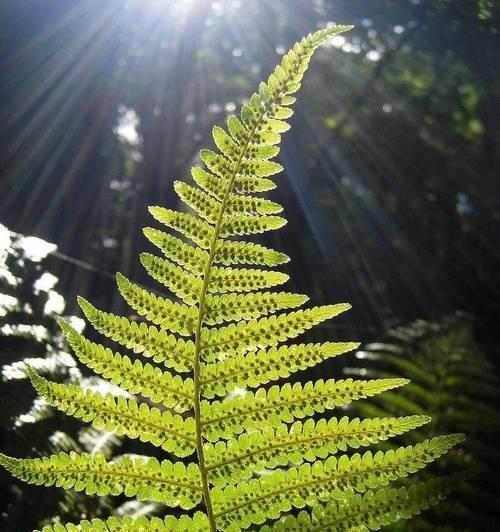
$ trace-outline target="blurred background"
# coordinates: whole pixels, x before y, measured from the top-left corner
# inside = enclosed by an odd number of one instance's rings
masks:
[[[313,59],[279,157],[286,170],[271,198],[285,205],[288,225],[263,241],[291,256],[289,290],[309,293],[314,304],[349,301],[353,310],[314,333],[315,337],[365,341],[362,352],[316,370],[322,374],[415,373],[417,383],[404,404],[382,404],[379,408],[400,413],[421,408],[438,416],[430,431],[465,430],[474,436],[460,459],[482,463],[488,471],[498,463],[496,414],[499,330],[499,189],[500,7],[496,0],[108,0],[4,0],[0,5],[0,225],[0,352],[3,449],[17,456],[40,454],[55,448],[100,449],[113,454],[125,444],[112,437],[86,430],[36,401],[21,369],[26,361],[60,380],[90,379],[89,386],[106,386],[79,368],[59,335],[55,320],[59,314],[70,315],[80,327],[77,293],[114,312],[131,313],[118,296],[113,275],[117,270],[139,282],[148,283],[137,256],[148,248],[140,228],[151,224],[146,205],[178,206],[172,181],[187,178],[200,148],[211,145],[210,128],[235,112],[298,37],[332,22],[356,25],[354,31],[333,38]],[[24,532],[60,514],[63,520],[114,513],[159,511],[153,507],[89,498],[23,486],[0,473],[0,530]],[[497,487],[471,483],[459,513],[445,510],[402,530],[496,530]],[[403,353],[410,366],[394,367],[394,353]]]

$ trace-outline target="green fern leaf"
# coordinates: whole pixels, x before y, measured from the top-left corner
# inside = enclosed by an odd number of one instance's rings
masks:
[[[341,500],[332,502],[325,506],[318,505],[313,508],[312,515],[306,512],[300,512],[298,516],[290,516],[272,526],[267,525],[261,528],[261,532],[318,532],[327,530],[331,532],[365,532],[369,530],[379,530],[382,526],[392,524],[404,519],[408,519],[439,503],[454,489],[455,479],[440,479],[415,484],[407,488],[382,488],[376,491],[370,490],[364,495],[349,493]]]
[[[274,216],[238,216],[227,216],[225,217],[220,229],[220,236],[223,238],[239,235],[253,235],[281,228],[287,223],[285,218]]]
[[[293,308],[300,306],[308,300],[307,296],[299,294],[271,292],[262,292],[250,294],[234,294],[218,296],[207,295],[206,300],[206,306],[205,323],[208,325],[215,325],[229,321],[252,320],[282,310]]]
[[[392,376],[404,375],[412,378],[411,384],[400,394],[394,394],[386,399],[385,395],[369,403],[354,405],[353,410],[358,415],[370,415],[369,406],[386,415],[392,415],[395,410],[404,413],[416,412],[415,405],[423,411],[433,412],[432,425],[403,436],[399,441],[403,444],[411,444],[431,434],[460,431],[471,434],[460,453],[453,453],[440,464],[440,469],[459,469],[483,471],[494,470],[498,459],[497,444],[500,426],[500,419],[494,405],[498,402],[499,381],[495,369],[477,343],[472,317],[463,313],[455,312],[430,322],[420,320],[389,330],[384,336],[384,340],[365,346],[366,357],[363,370],[370,376],[383,372]],[[416,529],[494,530],[498,521],[496,504],[490,504],[492,493],[498,493],[500,486],[498,478],[478,473],[469,477],[456,491],[452,500],[426,515],[419,517],[412,526]],[[433,473],[424,473],[421,477],[426,478]],[[351,367],[345,371],[357,371]]]
[[[324,458],[339,451],[346,451],[349,447],[355,449],[377,443],[421,426],[431,420],[426,416],[409,416],[400,418],[380,418],[361,420],[357,418],[351,420],[346,417],[341,418],[321,419],[317,422],[309,418],[305,423],[298,421],[289,427],[283,424],[274,429],[269,427],[257,431],[244,433],[237,439],[205,445],[205,455],[210,480],[214,485],[221,486],[229,483],[233,484],[251,478],[255,472],[291,465],[299,465],[306,461],[312,462],[319,458]]]
[[[94,427],[102,429],[153,444],[180,457],[188,456],[195,451],[195,426],[193,417],[184,419],[178,415],[174,415],[167,411],[163,412],[156,408],[151,408],[145,403],[140,403],[122,396],[115,397],[110,394],[104,396],[99,393],[88,390],[83,390],[80,386],[59,384],[51,382],[36,374],[33,370],[29,369],[29,375],[36,390],[51,405],[68,414],[87,422],[91,422]]]
[[[172,367],[180,371],[187,371],[191,369],[194,355],[194,344],[191,340],[185,341],[156,328],[142,323],[131,322],[125,318],[98,310],[87,301],[80,297],[78,301],[86,317],[96,330],[106,336],[138,353],[151,358],[156,362],[162,362],[168,367]]]
[[[192,517],[185,515],[178,517],[168,516],[162,519],[155,517],[149,519],[144,516],[140,516],[136,518],[125,516],[122,520],[114,516],[106,520],[96,519],[81,521],[78,525],[68,524],[64,526],[60,524],[45,527],[39,532],[209,532],[210,526],[206,515],[201,512],[196,512]]]
[[[250,177],[268,177],[276,174],[282,171],[283,167],[278,163],[264,159],[251,158],[239,160],[240,147],[235,146],[236,149],[230,152],[226,151],[226,156],[221,155],[207,149],[200,150],[200,157],[210,171],[221,178],[229,180],[232,179],[233,169],[233,164],[238,162],[238,174]],[[270,121],[269,124],[277,130],[281,128],[281,133],[287,130],[289,126],[284,124],[280,124],[279,121]],[[225,157],[229,154],[228,158]]]
[[[212,271],[212,281],[207,292],[214,293],[241,292],[255,291],[268,288],[282,284],[288,281],[289,277],[284,273],[276,271],[242,268],[239,269],[214,267]]]
[[[200,512],[196,512],[192,517],[186,515],[182,515],[178,518],[170,515],[162,519],[158,517],[149,518],[142,516],[135,518],[126,515],[122,520],[116,517],[111,517],[105,521],[101,519],[84,520],[77,525],[68,524],[65,526],[58,524],[44,527],[40,532],[209,532],[210,526],[206,515]]]
[[[320,344],[302,344],[269,349],[268,351],[263,350],[245,355],[241,355],[213,364],[205,364],[201,366],[201,391],[203,396],[209,398],[216,396],[223,396],[237,388],[250,387],[256,387],[267,382],[288,377],[294,372],[311,367],[328,358],[343,354],[358,347],[358,343],[347,342],[331,343]]]
[[[227,201],[227,211],[229,215],[267,214],[275,214],[283,211],[283,207],[278,203],[265,199],[259,197],[238,195],[236,194],[229,194]]]
[[[224,197],[223,188],[227,186],[227,182],[219,177],[213,175],[203,169],[195,166],[192,170],[192,175],[194,182],[213,197],[220,200]],[[236,176],[233,183],[233,193],[238,193],[242,194],[247,193],[264,192],[272,190],[276,188],[276,184],[272,180],[254,177]],[[278,148],[271,146],[262,146],[255,149],[265,149],[269,150]]]
[[[147,253],[141,253],[140,258],[141,262],[151,277],[164,285],[183,301],[190,305],[195,304],[202,286],[201,279],[189,273],[183,269],[166,260]]]
[[[225,265],[242,264],[248,264],[270,266],[275,266],[289,262],[289,257],[282,253],[251,242],[235,241],[220,241],[215,249],[214,260],[215,263],[221,263]]]
[[[216,519],[221,530],[235,530],[247,528],[253,524],[262,524],[268,519],[276,519],[293,508],[300,508],[306,505],[313,506],[334,499],[342,499],[346,491],[354,491],[362,492],[386,485],[391,481],[404,477],[417,471],[436,459],[462,440],[462,436],[450,435],[427,440],[417,445],[373,454],[369,451],[363,454],[343,455],[339,458],[332,456],[323,462],[319,461],[286,470],[279,470],[257,479],[224,488],[214,488],[212,497]]]
[[[144,228],[143,233],[149,241],[159,248],[166,257],[192,273],[197,274],[202,274],[208,257],[207,252],[197,247],[192,246],[169,234],[153,228]]]
[[[405,385],[406,379],[332,380],[261,387],[358,347],[353,341],[277,346],[350,308],[348,304],[328,305],[291,311],[307,301],[306,295],[269,291],[288,280],[287,274],[272,269],[290,260],[282,252],[234,237],[258,234],[284,226],[281,205],[257,194],[276,188],[273,179],[284,168],[272,159],[278,154],[281,135],[289,129],[287,120],[310,59],[316,49],[348,26],[331,26],[310,35],[294,45],[266,81],[242,108],[240,115],[227,118],[227,130],[217,125],[213,130],[214,149],[200,150],[201,167],[191,169],[194,185],[175,181],[174,188],[189,214],[157,206],[148,209],[153,217],[180,237],[147,227],[143,234],[162,252],[164,259],[144,252],[140,259],[149,275],[169,289],[182,303],[151,292],[117,274],[118,289],[130,307],[154,325],[101,311],[80,297],[79,303],[88,321],[104,336],[177,372],[193,372],[187,379],[90,341],[61,321],[61,326],[80,361],[127,392],[147,398],[159,408],[121,395],[115,396],[48,381],[29,370],[33,384],[50,405],[98,427],[150,443],[183,459],[197,451],[196,463],[126,457],[108,464],[101,455],[60,454],[41,459],[17,459],[0,455],[0,464],[20,479],[37,484],[53,485],[97,495],[119,494],[190,509],[203,502],[205,512],[181,517],[96,520],[45,528],[45,532],[100,532],[225,531],[236,532],[277,519],[293,508],[314,508],[275,525],[277,530],[359,530],[380,525],[419,511],[439,497],[437,488],[426,497],[422,488],[387,489],[383,486],[422,468],[461,440],[460,436],[443,436],[394,451],[335,456],[336,452],[360,448],[397,436],[428,421],[426,416],[373,419],[311,419],[317,414]],[[262,478],[251,478],[262,471]]]
[[[216,223],[217,219],[217,213],[220,205],[219,201],[201,189],[180,181],[176,181],[173,186],[180,198],[199,215],[205,220],[211,223]],[[228,215],[269,214],[273,214],[281,212],[284,209],[278,204],[269,200],[261,198],[249,196],[244,196],[232,193],[227,198],[226,211]]]
[[[207,223],[187,213],[183,213],[160,207],[150,207],[149,211],[154,218],[168,227],[177,231],[204,249],[209,249],[211,240],[213,236],[213,227]]]
[[[68,324],[60,319],[60,324],[70,345],[81,362],[116,385],[121,387],[131,393],[139,393],[157,403],[160,403],[180,413],[193,408],[194,384],[191,378],[183,380],[180,376],[171,374],[149,364],[144,365],[138,360],[132,362],[130,358],[117,353],[113,353],[110,349],[98,344],[91,342],[77,332]]]
[[[205,438],[209,441],[216,441],[221,438],[229,438],[244,431],[261,429],[267,425],[277,426],[283,422],[289,422],[331,409],[348,404],[355,400],[372,396],[407,383],[406,379],[384,379],[367,381],[347,379],[338,381],[332,380],[326,381],[320,380],[304,384],[296,383],[292,385],[288,383],[281,387],[273,386],[267,390],[263,388],[258,389],[255,393],[249,392],[221,401],[202,401],[202,425]]]
[[[92,456],[85,453],[79,454],[73,452],[69,454],[61,453],[48,457],[31,459],[16,459],[0,454],[0,463],[17,478],[38,485],[55,486],[101,496],[124,494],[129,497],[136,497],[140,500],[158,501],[169,505],[189,509],[197,505],[201,499],[202,490],[200,485],[198,465],[191,463],[187,467],[181,462],[159,461],[153,458],[148,459],[134,458],[125,455],[119,462],[107,463],[104,456],[98,453]]]
[[[125,277],[118,273],[116,277],[118,286],[121,294],[128,304],[141,315],[145,316],[148,320],[160,326],[165,329],[185,335],[192,334],[196,317],[196,310],[195,308],[173,302],[168,299],[158,296],[146,290],[131,282]],[[92,308],[87,304],[87,309]],[[90,310],[91,314],[94,312]]]
[[[202,218],[208,222],[214,224],[217,218],[217,213],[219,209],[220,202],[215,199],[203,190],[181,181],[174,181],[174,189],[181,200],[190,207]]]
[[[268,347],[298,336],[310,328],[351,308],[349,304],[337,304],[297,311],[287,314],[282,314],[277,316],[233,324],[221,328],[203,329],[201,337],[201,352],[206,361],[210,361],[254,350],[258,347]]]
[[[238,144],[224,129],[218,126],[214,126],[212,133],[213,138],[217,147],[218,147],[222,154],[229,158],[234,158],[234,154],[238,153]],[[278,155],[280,149],[276,146],[260,145],[253,145],[249,150],[249,157],[255,159],[268,160]],[[255,175],[250,177],[255,179]]]

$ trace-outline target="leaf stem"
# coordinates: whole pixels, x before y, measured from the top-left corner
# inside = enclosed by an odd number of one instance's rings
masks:
[[[223,217],[231,190],[243,159],[253,138],[254,134],[266,113],[270,110],[278,97],[285,88],[291,74],[289,73],[279,88],[262,108],[241,148],[238,158],[235,163],[225,190],[215,224],[209,250],[209,256],[204,271],[204,279],[199,298],[198,318],[195,330],[195,351],[193,369],[194,391],[194,409],[196,429],[196,444],[203,491],[203,496],[209,521],[211,532],[216,532],[216,516],[213,510],[210,494],[210,489],[208,481],[208,473],[204,457],[202,428],[200,391],[201,387],[200,370],[200,359],[202,346],[201,341],[201,336],[206,308],[206,296],[210,281],[210,276],[216,252],[216,247],[220,232]],[[301,59],[300,54],[297,60]]]
[[[206,295],[210,280],[210,275],[216,251],[216,246],[222,222],[223,215],[229,195],[231,189],[245,152],[257,126],[254,127],[245,144],[236,163],[223,198],[215,225],[210,247],[209,255],[204,272],[204,279],[199,299],[198,318],[195,331],[195,354],[193,368],[194,392],[194,409],[196,429],[196,444],[203,491],[203,495],[210,526],[212,532],[217,532],[215,518],[212,506],[208,481],[208,475],[204,457],[201,412],[200,395],[200,390],[201,386],[200,377],[201,334],[203,325],[204,316],[206,309]]]
[[[245,144],[235,165],[221,204],[215,225],[213,234],[210,245],[209,255],[204,272],[204,279],[199,299],[198,318],[195,331],[195,354],[193,368],[194,392],[194,407],[196,430],[196,444],[203,491],[203,495],[210,526],[212,532],[216,532],[216,528],[215,517],[212,506],[208,481],[208,475],[204,457],[201,412],[200,395],[201,382],[200,375],[201,335],[206,307],[206,295],[210,280],[210,275],[216,251],[216,246],[228,197],[245,152],[252,137],[254,129]]]

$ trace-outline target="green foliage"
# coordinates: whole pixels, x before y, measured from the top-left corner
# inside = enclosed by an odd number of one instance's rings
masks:
[[[219,486],[235,483],[252,477],[254,472],[291,465],[299,465],[306,461],[313,462],[318,458],[324,458],[340,451],[345,452],[350,448],[356,449],[360,447],[367,446],[403,433],[430,421],[427,416],[409,416],[400,418],[378,418],[362,420],[355,418],[351,420],[346,417],[341,418],[321,419],[317,422],[312,419],[302,422],[298,421],[289,426],[282,424],[275,428],[266,426],[261,432],[246,432],[237,439],[233,438],[210,445],[205,445],[205,455],[210,482]]]
[[[473,323],[470,317],[460,312],[434,322],[418,321],[406,326],[389,331],[384,341],[367,345],[362,355],[363,373],[375,377],[404,375],[411,378],[411,382],[399,396],[389,393],[382,395],[369,404],[357,404],[352,406],[360,415],[377,416],[399,415],[423,410],[432,417],[432,422],[400,437],[400,441],[409,444],[423,437],[431,437],[439,432],[458,431],[467,433],[467,440],[461,453],[453,453],[440,463],[441,467],[452,472],[458,469],[472,468],[471,473],[456,494],[453,503],[446,503],[418,519],[419,530],[467,531],[495,529],[498,518],[498,508],[495,501],[500,491],[500,486],[495,476],[487,475],[482,472],[496,470],[500,463],[497,446],[499,436],[500,419],[493,405],[498,404],[498,377],[495,370],[475,341]],[[354,367],[347,370],[350,374],[358,372]]]
[[[360,492],[386,485],[389,481],[398,479],[416,471],[443,454],[462,439],[458,436],[444,436],[425,441],[413,447],[400,448],[395,452],[391,450],[385,453],[379,451],[374,455],[369,451],[361,455],[356,453],[350,457],[343,455],[339,458],[331,457],[326,460],[274,472],[261,478],[223,488],[213,488],[212,493],[213,505],[218,524],[224,530],[238,530],[238,527],[247,528],[253,524],[262,524],[268,519],[276,519],[293,508],[301,508],[305,505],[315,506],[319,501],[342,500],[345,492],[355,490]]]
[[[131,361],[129,357],[114,353],[109,349],[89,341],[81,335],[64,321],[60,320],[60,325],[79,360],[97,373],[108,379],[114,384],[132,393],[139,393],[143,396],[172,409],[178,412],[182,412],[191,408],[194,387],[192,379],[183,380],[180,376],[171,374],[147,363],[143,365],[140,360]]]
[[[241,115],[228,118],[228,132],[216,126],[212,135],[219,152],[203,149],[199,155],[206,168],[192,170],[197,187],[177,182],[174,189],[195,214],[154,207],[149,210],[156,220],[179,233],[195,245],[150,228],[145,234],[167,257],[143,254],[140,259],[147,272],[183,302],[156,296],[118,275],[118,287],[131,306],[158,326],[151,326],[98,310],[81,298],[80,307],[96,330],[116,342],[177,372],[192,372],[192,377],[177,376],[149,363],[144,365],[87,340],[67,325],[61,325],[79,359],[105,377],[147,400],[105,395],[73,385],[52,383],[30,370],[33,384],[49,403],[67,413],[102,428],[148,442],[171,453],[175,461],[125,457],[112,462],[97,454],[59,454],[43,459],[14,459],[1,454],[0,461],[16,477],[37,484],[56,485],[98,495],[124,495],[190,509],[203,502],[205,512],[178,519],[81,522],[81,530],[217,530],[234,532],[282,518],[282,514],[306,507],[315,510],[274,526],[309,530],[308,520],[329,519],[340,507],[356,530],[410,516],[438,500],[443,490],[434,489],[426,496],[419,487],[392,491],[383,487],[426,466],[462,440],[460,435],[441,436],[395,450],[349,454],[345,452],[401,434],[428,421],[426,416],[361,420],[308,418],[406,384],[407,379],[332,380],[258,387],[358,347],[354,342],[276,346],[351,308],[348,304],[328,305],[273,314],[305,304],[306,298],[298,294],[259,292],[287,281],[287,274],[254,266],[274,266],[286,262],[287,256],[261,245],[227,238],[261,233],[284,225],[280,205],[259,197],[241,195],[273,188],[269,178],[283,169],[269,159],[277,155],[281,134],[288,130],[287,118],[314,49],[348,27],[332,26],[304,38],[287,53],[274,72],[242,108]],[[76,531],[75,525],[53,527],[53,531]],[[179,460],[197,451],[197,463]],[[374,513],[373,504],[382,500],[382,513]],[[250,264],[252,268],[230,267]]]
[[[51,405],[67,413],[92,424],[97,428],[103,428],[108,431],[149,442],[163,449],[182,457],[192,454],[195,450],[194,429],[194,423],[192,418],[184,419],[167,411],[162,411],[157,408],[151,408],[144,402],[139,403],[134,400],[121,396],[116,397],[110,394],[104,396],[97,392],[89,390],[83,390],[80,386],[60,384],[50,382],[29,370],[30,375],[34,386],[40,395]],[[144,370],[144,378],[148,377]]]
[[[34,484],[60,487],[80,491],[84,491],[88,494],[101,496],[110,494],[117,495],[123,493],[130,497],[136,497],[140,500],[152,500],[187,509],[191,508],[201,501],[201,486],[198,466],[192,462],[187,467],[181,462],[173,463],[167,460],[160,462],[154,458],[146,459],[135,459],[125,455],[119,462],[108,463],[102,454],[96,452],[92,457],[86,453],[72,453],[55,454],[49,457],[30,459],[16,459],[0,455],[0,459],[5,468],[18,478]]]
[[[44,527],[42,532],[142,532],[150,530],[157,532],[207,532],[210,530],[208,520],[206,515],[200,512],[196,512],[193,517],[184,515],[179,518],[169,516],[164,519],[156,518],[148,519],[142,515],[136,519],[126,516],[121,520],[113,517],[106,520],[94,519],[90,521],[85,520],[79,523],[79,526],[69,524],[65,526],[59,524],[52,527]]]
[[[356,494],[350,494],[340,501],[335,501],[325,506],[317,506],[313,509],[311,517],[307,512],[302,512],[296,517],[291,516],[273,526],[264,526],[261,532],[297,532],[305,530],[312,531],[328,530],[332,532],[364,532],[368,530],[379,530],[381,526],[389,524],[401,518],[406,519],[418,514],[422,511],[443,500],[443,496],[450,491],[453,485],[451,480],[445,481],[434,480],[422,483],[416,483],[409,488],[384,488],[374,491],[369,491],[363,496]]]

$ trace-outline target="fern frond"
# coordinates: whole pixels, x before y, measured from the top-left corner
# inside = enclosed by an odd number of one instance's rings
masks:
[[[174,181],[174,189],[181,200],[197,214],[206,221],[214,225],[218,217],[216,216],[220,206],[220,202],[202,189],[188,184],[182,181]]]
[[[145,532],[173,530],[234,532],[275,519],[292,509],[331,503],[315,510],[310,518],[304,514],[288,520],[290,528],[313,530],[318,519],[336,519],[343,514],[342,529],[359,532],[361,512],[375,528],[390,516],[388,499],[398,500],[401,515],[426,506],[420,492],[398,491],[383,490],[364,497],[352,494],[380,488],[427,465],[461,440],[459,435],[440,437],[394,451],[335,456],[330,455],[383,441],[428,422],[425,416],[377,419],[304,419],[407,384],[407,379],[328,380],[246,390],[266,384],[358,347],[358,343],[348,342],[279,346],[286,341],[351,308],[349,304],[328,305],[290,311],[306,302],[306,296],[268,290],[288,280],[288,275],[271,269],[290,260],[282,252],[233,237],[259,234],[285,225],[281,205],[256,194],[276,188],[272,179],[283,167],[271,159],[278,154],[282,134],[289,129],[287,120],[313,51],[347,26],[333,26],[311,34],[292,47],[266,81],[242,108],[239,117],[229,116],[226,130],[217,125],[213,130],[214,149],[200,151],[201,167],[192,169],[193,184],[175,182],[174,189],[190,213],[150,206],[152,218],[179,234],[180,238],[149,227],[144,230],[146,237],[163,253],[164,259],[145,252],[140,258],[148,274],[168,288],[183,304],[152,293],[117,274],[118,289],[131,307],[155,326],[98,310],[84,299],[78,299],[84,314],[98,332],[127,348],[181,372],[192,372],[192,379],[178,376],[91,342],[63,323],[62,327],[80,360],[118,386],[183,413],[193,406],[193,417],[184,417],[123,396],[103,395],[77,386],[52,383],[29,371],[35,388],[56,408],[110,431],[149,442],[181,458],[197,452],[197,464],[125,457],[120,462],[108,463],[100,456],[58,454],[45,459],[19,460],[0,455],[0,463],[18,477],[37,484],[55,485],[101,495],[122,493],[189,509],[203,501],[207,514],[161,519],[83,521],[78,525],[56,525],[53,532]],[[259,479],[249,478],[262,470],[265,475]],[[381,506],[376,514],[373,504]]]
[[[125,455],[119,462],[109,463],[99,452],[92,456],[85,453],[79,454],[72,452],[68,454],[61,453],[47,457],[31,459],[16,459],[0,454],[0,463],[17,478],[32,484],[61,487],[100,496],[124,494],[128,497],[136,497],[140,500],[151,500],[186,509],[192,508],[200,502],[202,492],[200,484],[198,466],[193,463],[186,466],[181,462],[159,461],[153,458],[148,459],[134,458]]]
[[[202,149],[200,152],[200,158],[209,170],[214,174],[230,183],[233,176],[235,162],[238,166],[238,174],[243,176],[254,177],[268,177],[276,174],[282,171],[283,167],[278,163],[264,159],[246,158],[241,158],[241,147],[234,145],[236,149],[230,153],[228,158],[209,149]],[[282,122],[269,119],[268,126],[272,128],[275,133],[282,133],[288,130],[290,127]]]
[[[214,256],[214,262],[226,265],[241,264],[246,264],[270,266],[275,266],[289,262],[289,257],[282,253],[253,242],[233,241],[220,241],[216,248]]]
[[[156,362],[162,362],[168,367],[172,367],[179,371],[189,371],[192,367],[194,352],[194,343],[190,340],[179,339],[153,326],[148,326],[144,323],[131,322],[125,318],[98,310],[86,300],[80,297],[78,301],[85,315],[94,328],[102,334],[144,356],[152,358]]]
[[[218,126],[214,126],[212,133],[213,138],[217,147],[218,147],[222,154],[229,158],[234,158],[234,154],[238,153],[238,144],[224,129]],[[251,158],[259,160],[268,160],[279,154],[279,147],[271,145],[253,145],[248,147],[248,151]],[[251,176],[252,179],[255,179],[255,176]]]
[[[175,303],[168,299],[156,295],[131,282],[121,274],[117,273],[116,277],[119,290],[123,297],[134,310],[162,328],[185,335],[192,334],[196,317],[196,309],[186,305]]]
[[[335,343],[330,342],[321,344],[301,344],[269,349],[237,356],[212,364],[202,364],[201,369],[201,391],[203,396],[209,398],[216,396],[223,396],[237,388],[249,387],[253,388],[271,381],[289,377],[292,373],[311,367],[328,358],[340,355],[357,348],[360,343],[346,342]]]
[[[76,331],[65,320],[60,320],[60,325],[63,330],[70,345],[81,362],[116,385],[121,387],[131,393],[139,393],[157,403],[161,403],[167,407],[179,412],[183,412],[193,407],[194,385],[191,378],[183,380],[180,376],[171,374],[149,364],[143,365],[140,360],[131,361],[129,357],[116,353],[101,345],[90,341]]]
[[[297,421],[290,427],[281,424],[275,429],[269,427],[242,434],[238,439],[231,439],[226,442],[219,441],[215,444],[206,444],[205,449],[206,462],[210,481],[217,486],[236,483],[250,478],[255,472],[290,465],[299,465],[306,461],[310,462],[352,448],[356,449],[383,441],[419,427],[429,422],[430,418],[426,416],[409,416],[398,418],[380,418],[361,420],[357,418],[350,420],[346,417],[341,418],[321,419],[316,423],[312,418],[304,422]]]
[[[262,214],[260,215],[269,214],[276,214],[283,211],[283,206],[275,202],[265,199],[259,197],[239,195],[237,194],[229,194],[227,201],[227,211],[228,215],[239,215]]]
[[[192,273],[199,275],[203,273],[208,256],[207,252],[197,247],[190,245],[171,235],[162,231],[149,227],[142,230],[146,237],[152,243],[168,258]]]
[[[419,470],[445,453],[463,439],[460,435],[448,435],[427,440],[417,445],[374,454],[368,451],[362,455],[357,453],[352,456],[344,455],[338,458],[333,456],[322,462],[307,463],[287,470],[279,470],[257,479],[224,488],[213,488],[212,499],[218,526],[223,530],[247,528],[253,524],[262,524],[268,519],[278,519],[282,513],[290,511],[293,507],[300,508],[306,505],[312,506],[335,499],[342,499],[347,491],[356,491],[361,492],[387,485],[390,481],[407,476]]]
[[[214,228],[206,222],[190,214],[176,211],[157,206],[149,207],[149,212],[156,220],[170,228],[175,230],[195,243],[204,249],[209,249],[211,240],[213,236]]]
[[[286,219],[278,216],[243,216],[238,215],[234,216],[227,216],[225,217],[220,229],[220,234],[221,238],[225,238],[240,235],[253,235],[281,228],[287,223]]]
[[[287,383],[281,387],[273,386],[268,389],[260,388],[254,393],[249,391],[242,396],[236,396],[223,401],[201,402],[203,434],[208,441],[216,441],[220,438],[229,438],[246,430],[259,430],[266,426],[277,426],[283,422],[289,422],[331,409],[348,404],[355,400],[372,396],[407,383],[406,379],[385,379],[365,381],[348,379],[336,381],[332,379],[327,381],[319,380],[305,384],[297,383],[293,384]]]
[[[289,339],[294,338],[316,325],[341,313],[352,307],[348,304],[339,304],[312,308],[246,322],[242,322],[219,328],[204,329],[201,336],[202,348],[202,354],[206,361],[211,361],[229,356],[234,356],[240,353],[270,346],[274,346]]]
[[[140,256],[141,263],[151,277],[161,283],[187,304],[192,305],[196,303],[202,286],[202,280],[183,269],[166,260],[148,253],[142,253]]]
[[[133,308],[164,329],[186,336],[192,335],[196,316],[196,309],[189,306],[173,302],[168,299],[156,296],[130,281],[118,272],[116,276],[119,290],[125,300]],[[122,328],[126,328],[130,322],[106,312],[99,311],[82,297],[78,297],[78,302],[86,317],[94,326],[103,328],[102,334],[110,337],[106,331],[106,326],[111,327],[111,324],[105,325],[109,321],[115,321],[114,328],[120,323]]]
[[[455,488],[455,478],[426,481],[414,484],[409,487],[393,488],[382,488],[375,491],[371,490],[362,495],[353,493],[346,493],[345,497],[338,501],[334,501],[325,506],[318,505],[313,508],[312,515],[304,511],[300,512],[297,516],[289,516],[273,525],[265,525],[260,532],[321,532],[327,530],[331,532],[365,532],[369,530],[378,530],[383,526],[398,522],[403,519],[408,519],[439,503]]]
[[[200,188],[192,186],[182,181],[175,181],[174,188],[181,200],[194,210],[199,216],[210,223],[216,223],[220,202],[207,192]],[[283,206],[269,200],[260,197],[246,196],[230,193],[227,198],[226,202],[226,215],[276,214],[283,211]]]
[[[136,518],[130,516],[126,516],[122,519],[113,516],[105,520],[98,519],[84,520],[76,525],[72,524],[47,526],[40,531],[34,532],[209,532],[210,528],[207,516],[201,512],[195,512],[192,517],[185,515],[179,517],[169,516],[162,518],[156,517],[148,518],[144,516],[140,516]]]
[[[272,287],[284,283],[289,279],[288,275],[281,272],[267,270],[222,268],[214,267],[212,271],[211,282],[209,289],[209,293],[242,292],[253,291]],[[150,254],[143,253],[140,260],[149,274],[155,279],[171,290],[175,294],[189,304],[195,303],[202,285],[202,280],[170,262]]]
[[[433,424],[400,438],[401,444],[409,444],[439,432],[464,432],[470,435],[464,445],[461,453],[455,453],[440,464],[441,469],[493,471],[497,468],[499,455],[497,442],[500,434],[500,419],[495,407],[499,397],[499,382],[496,370],[476,342],[474,322],[471,316],[457,312],[429,322],[421,320],[387,331],[383,340],[365,346],[367,358],[363,362],[365,372],[371,377],[375,374],[383,372],[392,376],[405,375],[411,376],[412,382],[402,393],[378,399],[370,404],[354,405],[356,415],[368,415],[368,405],[385,415],[391,415],[396,409],[401,413],[414,412],[415,407],[433,414]],[[500,492],[500,484],[495,476],[480,474],[471,475],[456,491],[452,500],[429,513],[415,520],[415,529],[494,530],[498,522],[498,513],[495,504],[490,504],[493,495]]]
[[[83,390],[80,386],[53,383],[36,374],[33,370],[29,369],[29,375],[36,390],[51,405],[68,414],[87,422],[91,422],[94,427],[150,443],[174,454],[181,457],[187,456],[193,453],[195,449],[195,426],[193,417],[184,419],[167,411],[162,412],[158,409],[122,396],[115,397],[110,394],[104,396],[98,392]]]
[[[214,293],[241,292],[255,291],[268,288],[282,284],[288,281],[289,276],[281,272],[275,271],[254,269],[242,268],[237,269],[213,267],[211,278],[211,282],[207,292]]]
[[[191,170],[193,181],[213,197],[221,201],[224,196],[223,190],[227,185],[227,181],[206,171],[199,167],[195,167]],[[276,188],[276,184],[271,180],[263,178],[239,176],[236,176],[233,182],[232,192],[242,194],[246,193],[270,191]],[[273,146],[270,148],[276,148]]]
[[[298,307],[305,303],[309,299],[305,295],[281,292],[260,292],[262,293],[242,294],[232,294],[219,296],[207,295],[205,304],[206,306],[205,323],[208,325],[215,325],[230,321],[250,320],[274,313],[278,311]]]

